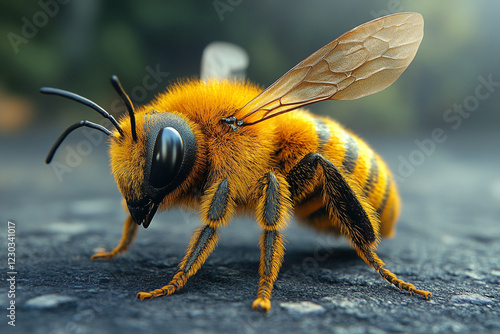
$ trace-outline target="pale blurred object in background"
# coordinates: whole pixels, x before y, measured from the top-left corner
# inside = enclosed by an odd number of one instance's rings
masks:
[[[209,44],[204,50],[202,56],[200,78],[205,81],[212,79],[225,79],[232,80],[230,79],[242,80],[245,78],[247,69],[249,62],[249,58],[247,53],[243,48],[231,43],[217,41]]]

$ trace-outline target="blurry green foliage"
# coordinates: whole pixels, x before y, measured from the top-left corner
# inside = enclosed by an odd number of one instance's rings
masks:
[[[353,2],[312,0],[302,2],[278,1],[220,0],[231,8],[221,14],[214,6],[214,1],[191,0],[187,1],[132,1],[66,0],[67,4],[58,4],[57,13],[38,28],[38,32],[24,44],[19,44],[17,54],[8,34],[23,35],[24,18],[33,23],[36,14],[40,20],[45,5],[55,11],[56,0],[22,1],[0,2],[1,62],[0,93],[24,96],[38,106],[38,119],[54,122],[59,115],[66,122],[80,120],[78,112],[88,114],[82,107],[68,113],[68,102],[40,96],[37,92],[40,86],[53,86],[77,92],[97,102],[107,108],[116,97],[108,82],[110,74],[117,74],[128,89],[142,84],[147,66],[169,72],[169,77],[154,91],[148,92],[146,102],[177,78],[198,76],[201,53],[206,45],[215,40],[224,40],[240,45],[250,53],[249,78],[265,87],[307,56],[344,32],[375,17],[395,11],[418,11],[425,18],[425,37],[414,62],[393,87],[372,97],[346,102],[325,102],[312,107],[315,112],[331,115],[351,127],[384,132],[404,132],[441,125],[444,111],[474,92],[478,76],[491,74],[500,82],[499,41],[497,36],[500,26],[498,19],[500,3],[494,0],[475,2],[464,0],[422,1],[366,0]],[[494,127],[500,120],[498,92],[486,101],[481,101],[480,116],[471,118],[471,124]]]

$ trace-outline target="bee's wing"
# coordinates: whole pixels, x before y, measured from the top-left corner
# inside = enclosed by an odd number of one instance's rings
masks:
[[[346,33],[317,51],[290,70],[273,84],[236,113],[241,121],[254,113],[258,113],[244,122],[247,124],[253,124],[306,105],[326,100],[352,100],[381,91],[392,84],[402,73],[414,58],[423,36],[423,17],[417,13],[400,13],[379,18],[359,26]]]
[[[200,78],[205,81],[209,79],[236,79],[241,80],[245,78],[245,74],[249,63],[248,56],[245,50],[238,46],[227,42],[213,42],[206,46],[202,55]]]

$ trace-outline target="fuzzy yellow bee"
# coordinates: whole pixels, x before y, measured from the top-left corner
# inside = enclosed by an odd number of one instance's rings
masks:
[[[184,286],[189,278],[196,273],[216,246],[220,229],[237,214],[252,213],[262,230],[259,287],[252,309],[269,312],[271,293],[283,260],[284,250],[284,231],[292,213],[301,221],[323,232],[345,236],[363,260],[389,282],[403,290],[429,298],[431,294],[401,280],[388,270],[375,251],[380,238],[393,236],[400,203],[395,182],[386,164],[365,142],[333,120],[311,114],[300,107],[326,100],[352,100],[383,90],[394,82],[413,60],[423,36],[423,18],[418,13],[401,13],[380,18],[364,24],[346,33],[317,51],[289,71],[264,91],[246,81],[208,80],[186,80],[173,85],[149,104],[135,109],[116,77],[112,77],[112,84],[127,105],[128,115],[118,121],[93,102],[76,94],[52,88],[41,88],[42,93],[62,96],[90,106],[112,122],[115,128],[112,132],[100,125],[87,121],[81,121],[68,128],[58,139],[48,154],[47,163],[51,161],[59,145],[70,132],[82,126],[94,128],[109,135],[112,172],[130,213],[125,222],[123,236],[118,246],[113,251],[96,253],[92,258],[109,259],[127,250],[134,238],[139,224],[148,227],[156,211],[177,206],[199,211],[201,225],[194,233],[176,274],[164,287],[147,292],[138,292],[137,297],[141,299],[170,295]]]

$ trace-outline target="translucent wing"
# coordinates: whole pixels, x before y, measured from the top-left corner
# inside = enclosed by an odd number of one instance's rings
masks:
[[[232,119],[238,126],[254,124],[300,107],[325,100],[352,100],[378,92],[390,86],[402,73],[414,58],[423,36],[423,17],[417,13],[401,13],[383,17],[361,25],[346,33],[317,51],[289,71],[259,95],[237,112]]]
[[[249,62],[247,53],[240,47],[231,43],[221,42],[213,42],[204,49],[202,56],[201,71],[200,76],[202,80],[215,79],[244,79],[247,67]]]

